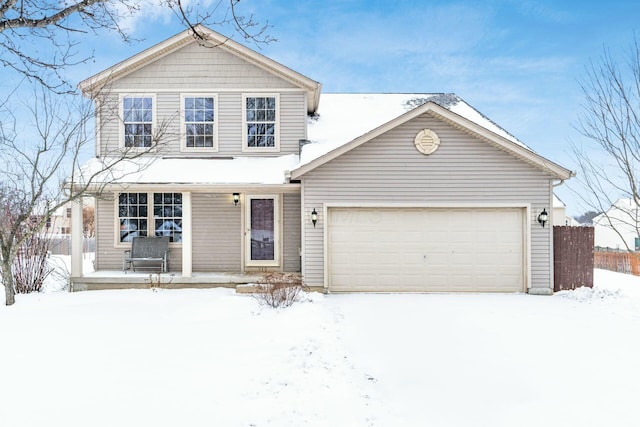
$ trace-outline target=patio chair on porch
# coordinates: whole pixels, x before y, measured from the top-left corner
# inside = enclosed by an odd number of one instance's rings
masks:
[[[131,249],[124,252],[123,265],[123,270],[125,274],[130,267],[135,272],[136,268],[143,269],[152,269],[159,268],[161,273],[165,273],[169,271],[169,245],[170,237],[133,237]]]

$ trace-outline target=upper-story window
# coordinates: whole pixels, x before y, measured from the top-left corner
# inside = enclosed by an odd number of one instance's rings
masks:
[[[183,112],[182,121],[184,138],[183,139],[183,148],[188,151],[217,151],[217,124],[215,111],[216,107],[217,99],[216,95],[182,95]]]
[[[148,148],[152,146],[153,116],[153,97],[149,96],[127,96],[122,98],[122,109],[124,140],[124,147]]]
[[[279,99],[278,95],[243,95],[243,115],[244,127],[243,131],[244,143],[243,150],[248,151],[279,151]]]

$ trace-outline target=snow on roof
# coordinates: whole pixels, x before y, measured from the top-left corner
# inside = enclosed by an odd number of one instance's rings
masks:
[[[563,203],[554,193],[553,196],[553,207],[556,208],[560,208],[565,207],[564,201]]]
[[[125,184],[129,183],[146,184],[280,184],[286,183],[285,172],[294,168],[298,162],[298,156],[293,154],[277,157],[206,158],[166,158],[158,157],[121,161],[109,171],[99,174],[96,183],[114,183]],[[87,177],[91,174],[104,168],[104,164],[115,161],[107,159],[104,163],[99,159],[93,158],[82,167],[83,175]]]
[[[233,184],[286,184],[286,172],[300,167],[331,151],[427,102],[431,101],[516,144],[528,148],[513,136],[487,118],[454,94],[323,94],[317,116],[308,118],[308,138],[312,143],[304,145],[300,158],[295,154],[273,157],[199,158],[169,158],[144,156],[135,160],[120,162],[112,171],[100,173],[96,183],[140,184],[212,184],[216,185]],[[101,159],[93,158],[82,167],[84,175],[94,173],[104,167]]]
[[[317,116],[310,118],[308,124],[308,139],[314,143],[305,145],[302,152],[300,166],[304,165],[329,152],[427,102],[431,101],[471,121],[508,140],[528,149],[523,143],[476,110],[455,94],[330,94],[324,93],[321,98]]]

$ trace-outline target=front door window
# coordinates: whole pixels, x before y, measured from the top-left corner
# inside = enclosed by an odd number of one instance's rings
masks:
[[[253,265],[276,265],[278,261],[278,254],[277,199],[274,197],[268,197],[252,196],[248,198],[248,239],[247,246],[248,264]]]

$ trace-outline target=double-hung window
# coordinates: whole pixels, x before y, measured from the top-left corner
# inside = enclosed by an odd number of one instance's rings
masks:
[[[279,151],[279,99],[278,95],[264,95],[243,95],[243,132],[244,144],[243,149],[246,151]]]
[[[152,146],[153,118],[153,108],[154,100],[152,96],[124,96],[122,99],[122,109],[124,148],[148,148]]]
[[[119,242],[130,242],[134,237],[157,236],[155,237],[169,236],[171,242],[181,242],[182,238],[182,193],[137,193],[130,192],[118,194]],[[149,230],[149,225],[153,225],[153,229]]]
[[[182,116],[183,136],[183,149],[187,151],[217,151],[217,130],[216,109],[217,97],[214,95],[182,95],[182,105],[183,111]]]
[[[119,242],[128,242],[132,241],[133,237],[144,237],[148,235],[148,202],[147,193],[120,193],[118,197],[119,235]]]
[[[157,237],[168,236],[171,242],[181,242],[182,238],[182,193],[153,193],[153,206],[155,234]]]

